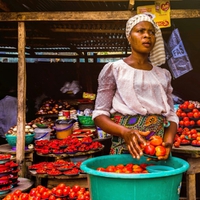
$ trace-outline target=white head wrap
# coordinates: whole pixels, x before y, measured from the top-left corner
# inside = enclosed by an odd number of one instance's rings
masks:
[[[148,21],[148,22],[152,23],[155,28],[155,32],[156,42],[154,47],[150,53],[150,54],[149,58],[153,66],[159,66],[165,63],[166,59],[165,49],[164,47],[164,43],[161,31],[159,27],[157,25],[152,19],[151,17],[146,14],[139,14],[132,17],[127,21],[126,26],[126,37],[128,38],[130,34],[133,27],[140,22],[144,21]]]

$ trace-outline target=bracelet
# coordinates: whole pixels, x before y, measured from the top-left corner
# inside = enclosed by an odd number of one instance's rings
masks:
[[[165,146],[168,147],[172,148],[173,144],[169,143],[165,143]]]

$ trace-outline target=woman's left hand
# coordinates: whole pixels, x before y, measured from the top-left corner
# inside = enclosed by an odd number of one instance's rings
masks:
[[[158,160],[167,160],[169,157],[171,152],[172,144],[171,143],[167,143],[163,142],[162,145],[166,148],[166,152],[165,156],[160,156],[159,155]]]

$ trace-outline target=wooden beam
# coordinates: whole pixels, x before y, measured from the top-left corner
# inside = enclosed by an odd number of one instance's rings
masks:
[[[135,10],[134,9],[135,0],[129,0],[129,3],[128,10],[133,11],[131,10]]]
[[[25,45],[26,47],[25,40],[26,36],[25,29],[25,22],[18,22],[18,106],[17,125],[17,146],[16,160],[19,165],[21,170],[20,172],[20,176],[24,177],[26,172],[25,171],[26,167],[25,158],[25,126],[26,118],[25,120],[26,114],[26,70],[25,51]]]
[[[111,20],[109,21],[116,20],[125,21],[136,14],[136,11],[100,11],[96,12],[1,12],[0,15],[0,21],[11,21],[15,22],[22,21],[82,21],[87,20],[92,21],[92,20],[96,21]],[[171,13],[171,19],[175,19],[194,18],[200,18],[200,9],[177,9],[173,10],[172,8]]]

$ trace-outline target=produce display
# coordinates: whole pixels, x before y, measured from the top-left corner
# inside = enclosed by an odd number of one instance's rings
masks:
[[[0,195],[2,194],[6,194],[10,192],[10,189],[17,186],[19,181],[18,180],[18,173],[19,171],[18,166],[19,165],[14,162],[9,159],[11,159],[11,155],[9,154],[0,154]]]
[[[62,160],[63,159],[60,159],[53,162],[42,162],[29,166],[29,170],[35,170],[37,174],[45,174],[55,176],[62,175],[66,175],[70,176],[74,175],[78,175],[81,173],[83,173],[80,169],[81,162],[74,163],[74,162]]]
[[[78,138],[72,134],[66,138],[61,140],[57,139],[47,140],[43,140],[35,141],[35,151],[39,154],[44,154],[42,155],[49,154],[75,154],[79,152],[85,152],[98,150],[103,148],[103,146],[100,142],[96,141],[93,141],[91,137],[87,136],[88,137]]]
[[[67,101],[61,100],[55,100],[52,99],[45,101],[37,112],[36,114],[40,115],[49,114],[57,114],[60,112],[58,111],[64,110],[68,110],[72,107],[71,106]]]
[[[179,127],[177,131],[177,133],[174,140],[174,147],[178,148],[181,145],[190,145],[198,147],[200,147],[200,103],[196,101],[186,101],[182,103],[177,110],[176,113],[179,118]]]
[[[90,195],[89,190],[77,184],[70,187],[64,183],[60,183],[55,187],[51,189],[46,188],[45,186],[39,185],[36,187],[31,189],[29,193],[25,193],[20,190],[16,190],[12,193],[8,194],[7,196],[2,199],[4,200],[9,200],[13,199],[18,200],[61,200],[75,200],[73,199],[80,200],[90,200]]]

